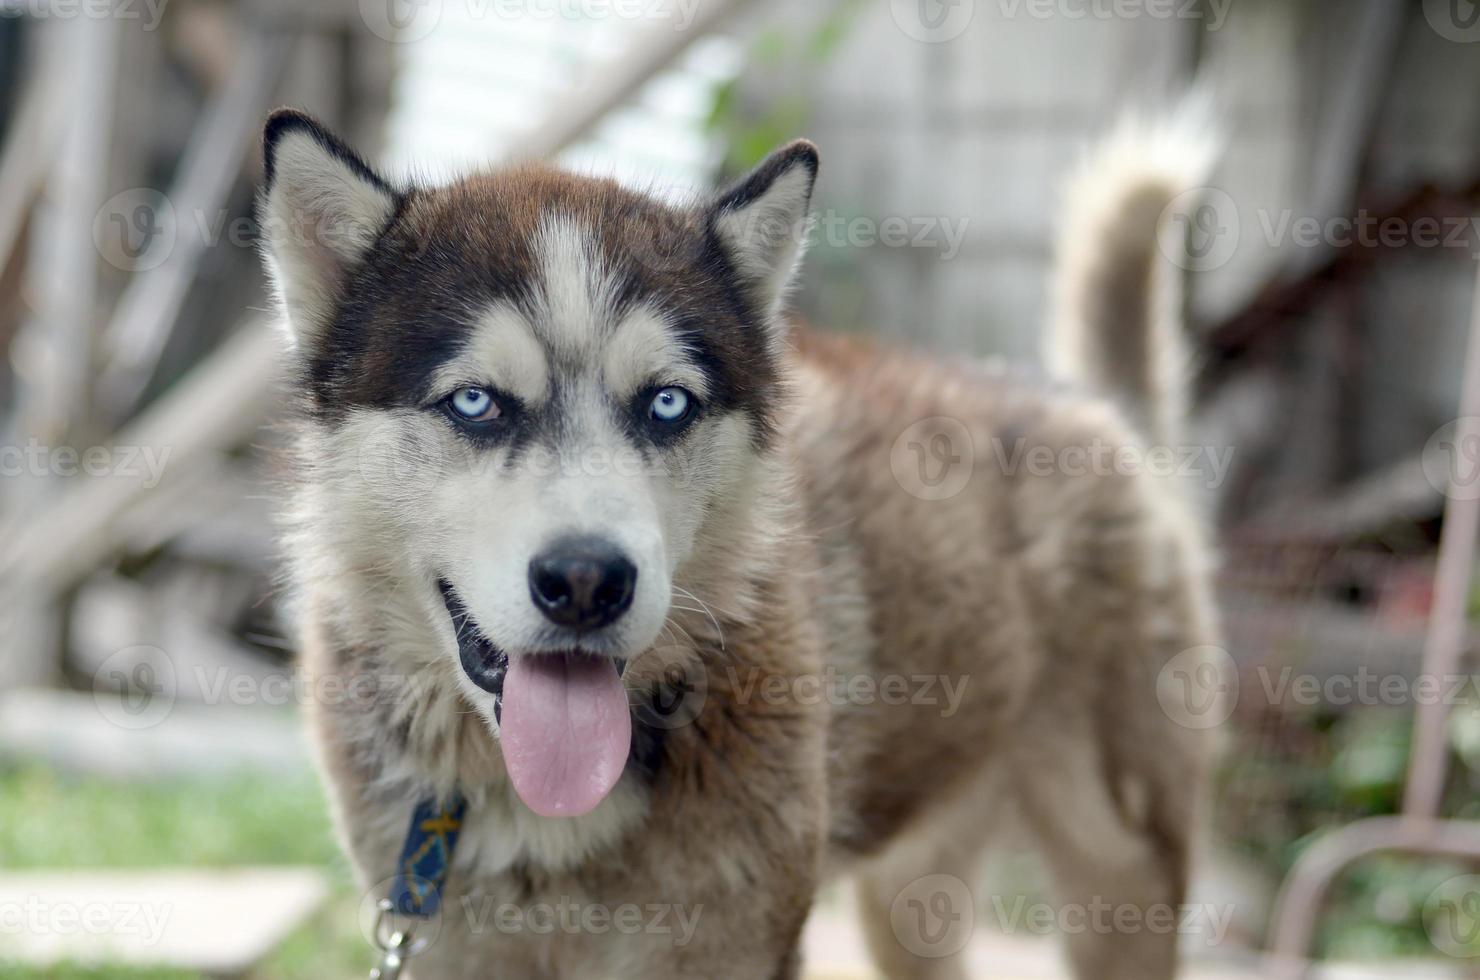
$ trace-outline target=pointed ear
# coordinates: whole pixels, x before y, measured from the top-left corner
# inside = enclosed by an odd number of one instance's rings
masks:
[[[266,262],[295,346],[301,347],[325,328],[344,283],[385,229],[401,203],[401,196],[354,151],[312,118],[296,110],[280,109],[269,115],[264,132],[265,185],[258,205]]]
[[[800,260],[808,228],[808,209],[819,166],[818,149],[811,143],[800,139],[775,151],[754,170],[713,204],[709,222],[737,270],[768,314],[777,313]]]

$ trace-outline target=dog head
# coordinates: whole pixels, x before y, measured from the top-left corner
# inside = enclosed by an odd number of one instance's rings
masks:
[[[626,757],[620,668],[655,642],[668,617],[677,575],[718,512],[743,489],[773,438],[782,396],[778,312],[799,255],[818,154],[804,141],[785,146],[731,190],[698,205],[672,206],[610,183],[537,166],[513,167],[434,188],[398,186],[377,173],[341,141],[300,112],[271,115],[265,131],[266,181],[261,203],[266,259],[284,317],[315,452],[315,520],[339,522],[343,546],[360,566],[405,568],[421,602],[441,622],[434,640],[458,665],[464,694],[500,733],[515,786],[537,812],[580,813]],[[539,769],[577,768],[590,786],[531,787]],[[562,756],[560,725],[595,746],[596,763]]]

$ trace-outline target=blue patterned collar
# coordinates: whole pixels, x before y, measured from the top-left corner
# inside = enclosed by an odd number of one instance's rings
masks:
[[[455,792],[446,802],[434,797],[423,799],[415,808],[391,887],[389,898],[398,914],[425,919],[435,915],[440,908],[443,887],[450,872],[453,855],[467,806],[467,800]]]

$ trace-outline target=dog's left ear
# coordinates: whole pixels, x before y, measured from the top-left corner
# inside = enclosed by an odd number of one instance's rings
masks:
[[[812,143],[801,139],[777,150],[738,183],[719,197],[710,210],[710,224],[738,272],[768,315],[777,313],[799,263],[808,230],[808,210],[819,167],[818,151]]]

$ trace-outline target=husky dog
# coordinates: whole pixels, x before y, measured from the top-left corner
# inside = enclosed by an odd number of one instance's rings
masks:
[[[938,946],[927,913],[949,926],[965,913],[940,908],[929,875],[962,875],[1009,815],[1035,833],[1063,902],[1149,909],[1183,902],[1200,781],[1202,736],[1164,709],[1158,686],[1173,658],[1217,640],[1195,510],[1169,480],[1136,468],[1053,464],[1098,445],[1132,457],[1149,443],[1176,440],[1177,282],[1157,246],[1159,215],[1200,178],[1196,155],[1141,152],[1131,139],[1091,160],[1072,189],[1056,296],[1053,385],[884,351],[867,342],[788,328],[782,304],[801,251],[819,155],[806,141],[784,146],[730,190],[702,203],[674,206],[603,180],[523,164],[432,187],[394,184],[308,116],[282,109],[267,120],[262,211],[267,264],[286,321],[297,404],[295,474],[286,525],[316,745],[344,845],[369,895],[392,876],[417,801],[459,796],[468,803],[440,915],[410,967],[417,977],[790,979],[800,975],[799,937],[820,883],[853,874],[870,954],[888,978],[964,977],[961,943]],[[1082,930],[1067,941],[1082,980],[1169,980],[1176,938],[1150,929]]]

